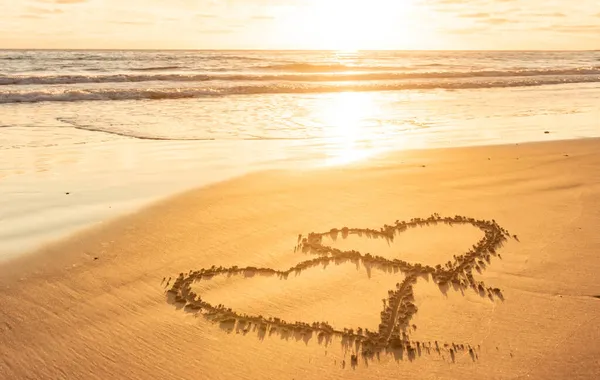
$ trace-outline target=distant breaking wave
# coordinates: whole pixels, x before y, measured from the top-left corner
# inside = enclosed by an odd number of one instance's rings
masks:
[[[349,91],[378,91],[444,89],[452,90],[534,86],[579,83],[593,83],[600,82],[600,75],[581,75],[576,76],[506,79],[466,81],[465,80],[451,81],[403,82],[398,81],[385,83],[331,83],[327,84],[303,83],[289,84],[283,83],[207,88],[153,88],[105,89],[76,89],[63,91],[54,89],[44,90],[16,91],[0,92],[0,104],[15,103],[95,101],[137,100],[152,99],[178,99],[261,94],[323,93]]]
[[[134,68],[128,70],[135,71],[154,71],[173,70],[182,69],[185,67],[175,66],[156,66],[158,67],[154,67]]]
[[[48,85],[96,83],[132,83],[156,81],[161,82],[186,82],[223,81],[278,81],[301,82],[331,82],[354,81],[378,81],[416,79],[444,79],[479,78],[530,77],[600,75],[600,67],[565,69],[489,71],[446,71],[410,72],[342,72],[303,74],[234,74],[124,74],[89,75],[0,75],[0,86],[15,85]],[[173,69],[177,66],[170,67],[152,67],[135,70],[139,71],[155,71]]]
[[[50,56],[43,59],[47,61],[88,61],[111,62],[118,62],[126,60],[131,57],[120,55],[111,55],[87,53],[79,53],[81,54],[68,56],[62,55]],[[191,52],[188,54],[179,56],[180,59],[191,59],[195,61],[208,61],[225,59],[225,60],[248,61],[264,61],[265,59],[260,57],[244,56],[242,55],[220,54],[201,52]],[[38,58],[32,54],[18,54],[11,56],[0,56],[0,61],[32,61]],[[151,52],[147,52],[147,56],[141,55],[137,55],[134,59],[145,61],[156,61],[156,56]]]
[[[412,73],[398,72],[399,70],[408,71],[412,71],[416,70],[420,67],[438,67],[446,65],[439,63],[431,63],[423,65],[413,66],[362,66],[354,65],[332,64],[289,63],[291,64],[279,64],[255,67],[258,69],[267,70],[273,70],[285,72],[308,73],[334,73],[355,72],[388,72],[392,75],[403,75],[409,77],[425,77],[434,78],[457,77],[482,76],[521,76],[544,75],[556,75],[589,74],[600,73],[600,66],[563,69],[517,69],[505,71],[469,71],[453,72],[449,71],[435,72],[424,72]]]
[[[105,75],[53,75],[31,76],[16,75],[14,76],[0,76],[0,86],[13,85],[46,85],[69,84],[100,83],[118,83],[137,82],[160,81],[176,81],[180,82],[187,81],[203,81],[211,79],[206,75],[191,75],[169,74],[139,75],[131,74],[109,74]],[[144,71],[160,70],[157,68],[149,68]]]
[[[391,67],[381,66],[358,66],[339,64],[321,64],[299,63],[289,63],[287,64],[281,64],[269,65],[257,67],[257,69],[295,72],[304,73],[324,73],[331,72],[354,71],[390,71],[402,69],[411,69],[406,67],[390,66]]]

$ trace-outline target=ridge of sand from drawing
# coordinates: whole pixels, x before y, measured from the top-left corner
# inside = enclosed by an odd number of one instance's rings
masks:
[[[344,348],[351,351],[351,366],[356,367],[361,356],[365,365],[385,351],[401,361],[405,356],[411,361],[422,356],[424,350],[429,354],[434,350],[438,355],[448,354],[454,363],[458,352],[468,352],[473,362],[478,359],[477,351],[469,344],[443,344],[411,340],[410,333],[418,327],[410,323],[417,310],[413,288],[420,278],[427,280],[432,279],[444,293],[451,289],[463,292],[470,288],[481,297],[488,297],[493,303],[496,299],[505,300],[500,289],[487,286],[473,277],[474,268],[480,273],[491,263],[491,259],[498,256],[498,251],[511,236],[509,231],[499,226],[494,220],[488,221],[463,216],[443,217],[435,213],[426,218],[414,218],[404,221],[396,220],[393,225],[384,224],[380,229],[348,227],[334,228],[326,232],[316,233],[312,232],[306,237],[298,235],[298,244],[293,250],[314,254],[320,257],[302,261],[287,270],[281,270],[265,267],[231,267],[213,266],[180,274],[167,291],[167,301],[219,323],[224,330],[249,332],[252,326],[261,340],[275,333],[286,339],[293,334],[308,343],[314,335],[318,333],[319,343],[329,343],[332,337],[340,337]],[[231,308],[227,301],[230,297],[224,297],[224,303],[212,303],[192,289],[194,283],[221,277],[242,276],[246,277],[273,276],[286,280],[292,275],[298,276],[308,269],[321,265],[338,265],[348,262],[365,265],[369,274],[373,268],[394,274],[403,273],[405,277],[387,290],[388,294],[383,300],[383,310],[380,314],[381,322],[374,331],[362,326],[355,331],[352,327],[336,328],[325,320],[318,321],[315,315],[310,315],[309,319],[290,321],[279,317],[265,317],[262,312],[249,314]],[[433,266],[408,262],[402,259],[390,259],[371,253],[362,254],[355,250],[343,250],[323,244],[327,235],[335,241],[340,233],[345,240],[351,235],[364,236],[371,239],[384,239],[391,243],[398,236],[412,229],[429,227],[438,225],[470,225],[484,232],[483,237],[462,254],[454,254],[451,261]],[[362,294],[355,289],[353,295],[357,298],[373,297],[373,293]],[[171,281],[169,277],[164,287],[169,287]],[[344,309],[337,309],[338,314]]]

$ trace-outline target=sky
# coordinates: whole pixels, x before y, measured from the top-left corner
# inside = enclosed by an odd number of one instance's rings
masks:
[[[379,49],[495,50],[514,49],[564,50],[600,49],[600,0],[0,0],[0,48],[145,49]]]

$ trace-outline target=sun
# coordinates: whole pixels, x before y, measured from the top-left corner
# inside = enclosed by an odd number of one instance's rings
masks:
[[[350,50],[398,48],[409,48],[419,42],[419,34],[415,28],[416,24],[412,16],[416,0],[311,0],[308,4],[281,20],[279,30],[286,35],[287,40],[292,44],[312,49],[343,50]]]

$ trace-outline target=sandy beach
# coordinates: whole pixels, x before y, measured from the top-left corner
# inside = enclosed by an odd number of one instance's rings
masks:
[[[348,166],[300,171],[266,171],[193,190],[3,264],[0,270],[0,379],[93,379],[122,378],[168,379],[366,379],[370,378],[493,379],[590,379],[600,377],[600,286],[596,278],[600,269],[598,224],[600,220],[600,140],[588,139],[513,145],[397,152]]]

